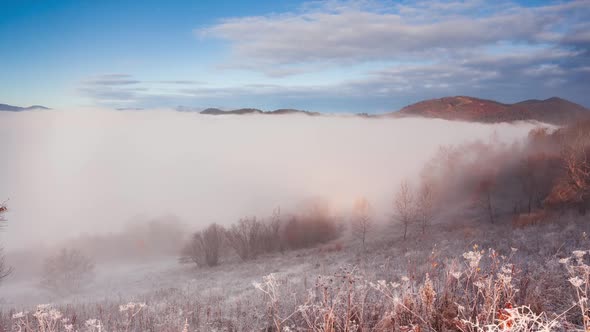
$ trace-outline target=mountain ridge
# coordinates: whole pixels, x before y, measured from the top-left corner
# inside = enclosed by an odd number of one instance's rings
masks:
[[[512,103],[504,103],[493,100],[466,96],[448,96],[446,97],[423,100],[406,106],[397,111],[378,114],[358,113],[353,116],[368,118],[397,118],[412,117],[435,118],[456,121],[464,121],[490,123],[521,121],[536,121],[561,125],[584,118],[590,118],[590,109],[583,106],[559,97],[552,97],[545,99],[530,99]],[[253,108],[242,108],[230,110],[223,110],[219,108],[212,108],[200,109],[192,107],[179,106],[174,109],[180,112],[193,112],[206,115],[271,115],[300,114],[310,116],[319,116],[327,114],[317,112],[288,108],[281,108],[269,111]],[[0,104],[0,111],[16,112],[36,110],[50,110],[50,108],[40,105],[34,105],[27,107],[23,107],[4,104]],[[119,110],[128,110],[131,108],[120,108]]]
[[[421,101],[404,107],[400,111],[387,113],[386,116],[395,117],[415,117],[438,118],[442,119],[490,123],[499,122],[507,122],[533,120],[557,124],[564,124],[590,115],[590,110],[580,105],[559,97],[552,97],[544,100],[532,99],[514,103],[503,103],[492,100],[465,96],[455,96]]]
[[[12,106],[14,105],[4,104],[0,104],[0,111],[18,112],[22,111],[39,110],[50,110],[50,108],[40,105],[32,105],[28,107]]]
[[[226,111],[222,110],[218,108],[208,108],[198,113],[209,115],[244,115],[253,114],[272,115],[295,114],[302,114],[311,116],[315,116],[322,115],[321,113],[295,109],[278,109],[270,111],[265,111],[255,108],[243,108]]]
[[[536,121],[562,125],[586,117],[590,117],[590,109],[559,97],[551,97],[543,100],[535,99],[529,99],[514,103],[504,103],[493,100],[466,96],[449,96],[445,97],[424,100],[408,105],[397,111],[378,114],[358,113],[353,116],[368,118],[393,118],[414,117],[435,118],[456,121],[465,121],[489,123],[521,121]],[[278,114],[303,114],[315,116],[327,115],[323,113],[306,111],[294,109],[279,109],[272,111],[265,111],[254,108],[243,108],[225,111],[218,108],[208,108],[198,113],[209,115],[240,115],[259,114],[263,115]],[[193,109],[189,110],[198,111]]]

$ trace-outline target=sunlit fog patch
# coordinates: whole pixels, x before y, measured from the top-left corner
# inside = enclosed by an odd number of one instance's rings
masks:
[[[244,216],[267,216],[279,205],[285,212],[295,208],[305,200],[321,197],[335,212],[349,210],[359,196],[366,196],[376,208],[378,218],[385,218],[393,196],[402,179],[416,177],[424,164],[441,145],[453,145],[474,141],[489,142],[493,139],[508,143],[522,139],[536,125],[530,123],[508,124],[478,124],[429,119],[371,119],[333,116],[311,117],[296,115],[268,116],[213,116],[165,111],[118,112],[101,110],[85,111],[68,111],[0,113],[0,143],[3,154],[0,176],[0,199],[9,198],[9,236],[4,235],[7,247],[22,247],[35,243],[49,244],[75,235],[121,231],[129,220],[145,220],[164,215],[174,215],[194,229],[212,222],[229,224]]]

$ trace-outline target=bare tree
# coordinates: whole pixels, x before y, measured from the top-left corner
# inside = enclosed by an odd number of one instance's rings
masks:
[[[404,233],[403,239],[406,240],[407,236],[407,232],[410,224],[414,222],[416,218],[416,211],[415,207],[414,196],[407,182],[408,181],[403,181],[400,185],[399,191],[397,193],[394,200],[394,208],[395,212],[394,216],[394,220],[402,224],[403,225]]]
[[[573,127],[565,138],[563,143],[562,152],[562,159],[566,174],[565,183],[567,190],[567,201],[578,206],[581,213],[585,214],[588,202],[590,199],[590,134],[588,123],[584,123]]]
[[[237,224],[232,225],[226,232],[226,236],[228,243],[235,251],[242,260],[254,259],[260,252],[262,248],[262,245],[260,240],[264,225],[255,218],[244,218],[239,220]]]
[[[221,252],[223,246],[225,230],[223,227],[217,224],[213,223],[205,229],[201,231],[195,232],[189,242],[183,250],[183,256],[198,265],[202,265],[205,264],[210,267],[218,265]]]
[[[370,204],[367,199],[363,197],[359,199],[355,202],[352,221],[351,223],[353,236],[354,236],[360,240],[362,244],[362,249],[364,253],[366,249],[366,239],[368,232],[372,229],[373,223],[373,219],[372,217],[373,213],[372,208]]]
[[[3,248],[1,246],[0,248],[0,281],[4,279],[12,273],[12,268],[6,264],[5,259],[3,252]],[[1,205],[0,203],[0,228],[1,230],[4,226],[5,218],[4,219],[4,214],[7,210],[7,209],[3,202]]]
[[[531,213],[533,204],[537,190],[537,186],[536,165],[532,156],[528,156],[527,158],[522,161],[519,166],[519,178],[523,192],[525,195],[527,202],[527,213]]]
[[[555,181],[563,171],[561,166],[561,159],[556,155],[550,155],[543,152],[537,152],[528,154],[518,165],[517,172],[517,176],[520,182],[522,191],[525,197],[526,212],[530,214],[536,208],[541,208],[543,199],[547,197],[550,193]],[[514,211],[519,213],[522,211]]]
[[[44,263],[42,279],[41,285],[55,292],[66,292],[64,291],[74,292],[78,291],[86,282],[90,281],[93,276],[94,268],[94,264],[91,259],[86,256],[76,249],[62,249],[61,251],[47,258]]]
[[[423,181],[418,194],[416,205],[416,215],[421,227],[422,234],[425,234],[426,228],[430,226],[430,224],[434,218],[435,213],[434,198],[434,189],[432,183],[428,181]]]
[[[476,189],[475,204],[486,212],[489,219],[490,223],[495,224],[495,211],[492,197],[495,185],[495,181],[491,178],[485,178],[479,181]]]
[[[285,248],[284,247],[284,242],[281,236],[282,219],[281,218],[281,210],[278,206],[273,212],[270,220],[267,226],[269,230],[269,232],[272,242],[272,249],[273,251],[277,250],[283,253]]]
[[[575,123],[567,127],[560,129],[551,135],[555,148],[559,153],[559,163],[561,167],[551,167],[560,170],[552,184],[548,194],[542,202],[547,207],[560,209],[569,208],[577,208],[581,214],[585,214],[590,203],[590,120],[584,120]]]

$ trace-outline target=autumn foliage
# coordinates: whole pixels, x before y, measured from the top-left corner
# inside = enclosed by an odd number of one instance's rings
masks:
[[[493,223],[513,220],[514,225],[536,224],[542,221],[548,213],[563,213],[567,211],[575,211],[585,215],[590,203],[590,121],[582,121],[565,127],[556,129],[540,127],[531,131],[525,142],[509,145],[492,138],[489,142],[474,142],[458,146],[442,147],[423,170],[423,176],[428,178],[434,190],[442,194],[442,205],[464,211],[463,207],[469,207],[474,218]]]

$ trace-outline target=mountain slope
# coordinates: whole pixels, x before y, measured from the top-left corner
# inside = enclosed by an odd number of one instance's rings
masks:
[[[554,97],[543,100],[529,100],[512,104],[505,104],[490,100],[464,96],[456,96],[422,101],[405,107],[397,112],[389,113],[390,116],[399,117],[414,116],[478,122],[507,122],[521,120],[535,120],[548,123],[561,124],[567,123],[583,117],[590,116],[590,111],[582,106],[558,97]]]

